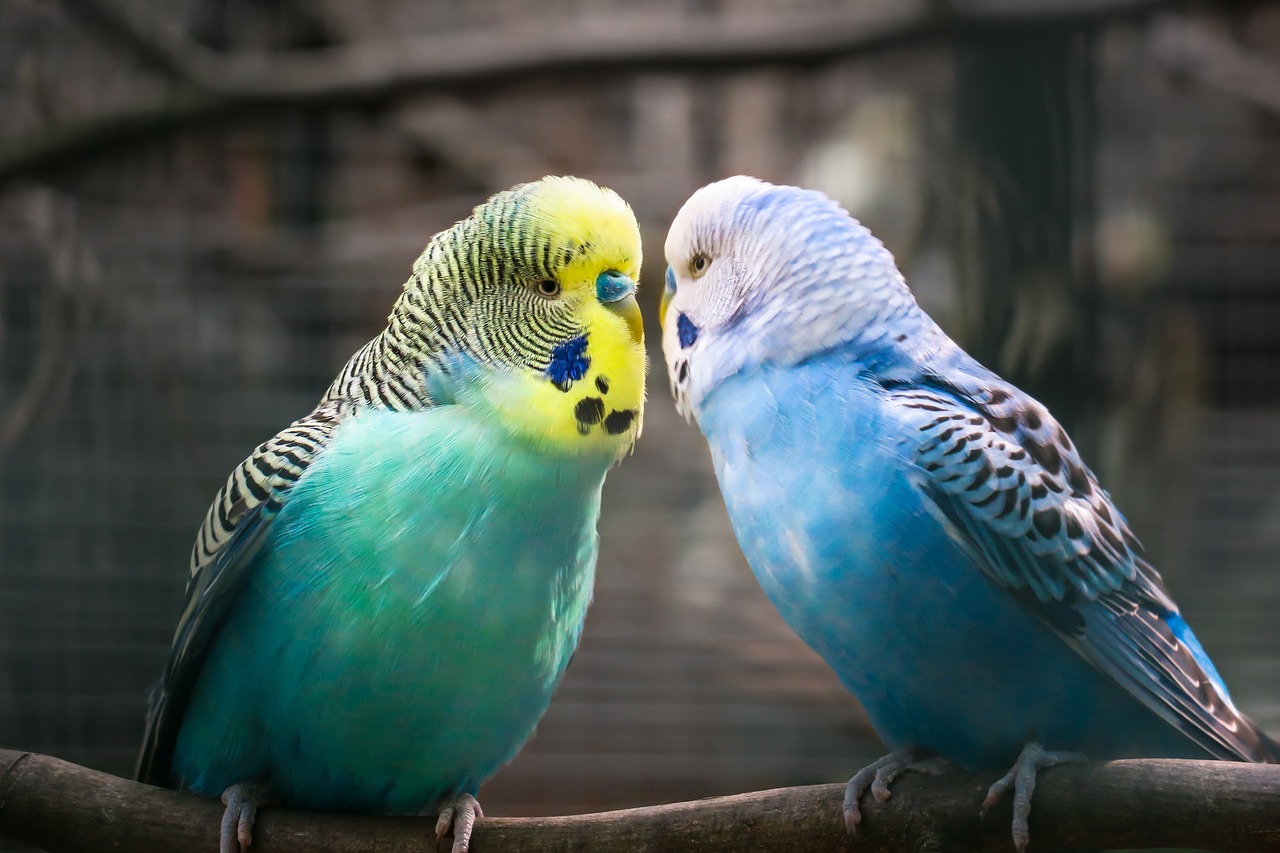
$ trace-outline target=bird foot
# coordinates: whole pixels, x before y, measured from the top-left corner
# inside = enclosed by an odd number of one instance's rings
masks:
[[[454,838],[451,853],[467,853],[476,818],[483,818],[483,812],[477,800],[470,794],[465,793],[456,797],[441,810],[435,827],[437,842],[445,836],[452,826]]]
[[[1012,768],[991,786],[980,810],[981,817],[1012,787],[1014,792],[1013,805],[1012,838],[1018,853],[1025,853],[1029,840],[1029,829],[1028,822],[1037,774],[1039,770],[1060,764],[1085,762],[1087,758],[1080,753],[1047,751],[1035,740],[1026,744]]]
[[[254,825],[258,808],[264,806],[274,805],[278,802],[266,784],[255,782],[241,782],[233,785],[224,790],[220,800],[226,805],[221,826],[220,853],[244,853],[252,842],[252,829]]]
[[[856,834],[856,828],[862,817],[859,800],[869,787],[874,797],[882,803],[891,797],[889,786],[897,777],[906,772],[935,775],[954,769],[955,765],[939,756],[923,757],[913,750],[899,750],[885,756],[858,771],[847,784],[843,808],[846,830],[851,835]]]

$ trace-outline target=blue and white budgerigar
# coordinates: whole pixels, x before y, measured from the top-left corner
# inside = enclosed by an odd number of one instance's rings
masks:
[[[1276,762],[1277,746],[1243,716],[1128,526],[1056,420],[1042,405],[969,357],[920,309],[883,244],[824,194],[739,176],[706,186],[689,198],[672,225],[665,248],[669,266],[663,308],[663,348],[677,405],[704,433],[738,541],[764,590],[791,627],[826,660],[864,707],[891,754],[851,779],[844,811],[851,832],[860,819],[858,799],[868,786],[883,800],[893,777],[907,769],[936,770],[944,760],[971,771],[1014,768],[992,788],[983,810],[1011,786],[1016,790],[1013,839],[1022,850],[1036,768],[1075,758],[1190,757]]]
[[[465,851],[478,810],[477,787],[516,754],[542,716],[578,642],[593,585],[601,491],[606,472],[632,447],[641,426],[645,368],[642,325],[634,294],[641,263],[640,233],[631,210],[615,193],[582,179],[551,177],[495,195],[467,218],[430,239],[381,333],[352,357],[314,411],[257,448],[232,474],[210,508],[193,549],[187,598],[162,681],[153,694],[138,778],[224,799],[223,853],[248,846],[259,805],[356,812],[440,814],[437,838],[453,827],[456,851]]]

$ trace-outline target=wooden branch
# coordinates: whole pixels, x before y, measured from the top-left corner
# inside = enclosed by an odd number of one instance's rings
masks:
[[[975,4],[921,0],[852,4],[817,10],[767,13],[682,15],[656,14],[574,18],[518,28],[452,32],[269,55],[227,56],[185,39],[160,22],[109,0],[60,0],[66,6],[150,62],[202,88],[228,95],[290,104],[375,99],[407,89],[518,79],[527,74],[712,69],[769,63],[811,63],[868,52],[943,31],[968,27],[1084,25],[1139,14],[1173,3],[1169,0],[1010,0]]]
[[[752,853],[790,849],[880,851],[1010,851],[1008,799],[982,820],[977,808],[994,776],[952,774],[935,777],[906,776],[894,783],[892,798],[883,804],[864,797],[864,824],[854,844],[844,834],[841,812],[843,785],[834,784],[773,790],[690,802],[578,816],[542,818],[486,818],[477,823],[472,845],[473,853],[648,850]],[[1204,761],[1139,760],[1059,767],[1043,772],[1036,790],[1031,825],[1034,850],[1191,847],[1257,853],[1280,850],[1280,766]],[[0,836],[41,846],[53,853],[122,850],[144,853],[178,850],[215,850],[222,806],[216,802],[147,786],[32,753],[0,750]],[[395,853],[428,850],[434,818],[330,815],[267,809],[259,817],[252,850],[258,853]]]
[[[810,12],[787,10],[769,14],[592,17],[533,23],[526,27],[435,34],[262,56],[225,56],[185,39],[126,4],[119,7],[103,0],[63,0],[73,12],[150,64],[183,81],[171,97],[0,143],[0,185],[19,176],[37,174],[192,126],[270,108],[331,107],[396,98],[413,91],[459,89],[480,84],[568,74],[613,75],[655,70],[718,71],[767,64],[814,64],[872,52],[969,27],[1033,25],[1082,25],[1144,13],[1174,0],[1109,0],[985,3],[973,8],[930,0],[846,4]]]

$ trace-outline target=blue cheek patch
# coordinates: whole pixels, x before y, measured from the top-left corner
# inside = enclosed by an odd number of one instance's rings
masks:
[[[578,336],[558,345],[553,349],[550,363],[544,373],[559,390],[567,392],[573,383],[586,375],[591,361],[586,355],[587,343],[587,336]]]
[[[680,313],[677,322],[677,336],[681,349],[686,349],[694,344],[698,337],[699,329],[684,313]]]

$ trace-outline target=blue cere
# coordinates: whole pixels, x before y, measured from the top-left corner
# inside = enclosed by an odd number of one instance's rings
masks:
[[[615,302],[635,293],[635,283],[630,277],[616,270],[607,270],[599,275],[596,281],[597,298],[602,302],[607,303]]]

